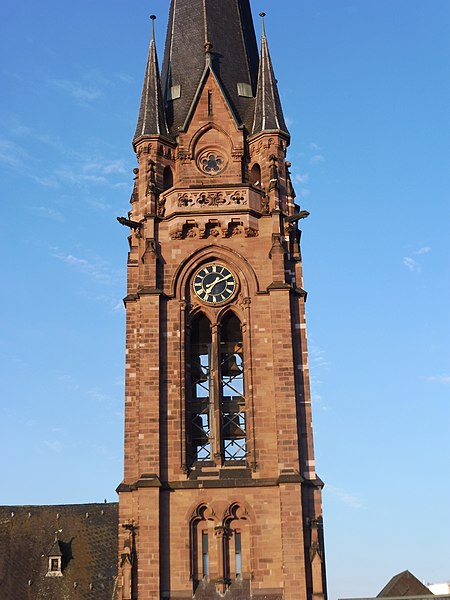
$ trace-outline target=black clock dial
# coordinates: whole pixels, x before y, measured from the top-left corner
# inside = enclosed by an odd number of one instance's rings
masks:
[[[193,285],[194,292],[202,301],[212,304],[221,303],[229,299],[234,293],[236,289],[236,281],[234,276],[225,266],[213,264],[204,267],[198,271],[194,278]]]

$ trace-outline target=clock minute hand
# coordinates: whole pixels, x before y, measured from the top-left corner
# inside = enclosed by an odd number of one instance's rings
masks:
[[[206,287],[205,289],[208,294],[210,293],[217,283],[223,280],[223,278],[219,275],[214,281],[207,286]]]

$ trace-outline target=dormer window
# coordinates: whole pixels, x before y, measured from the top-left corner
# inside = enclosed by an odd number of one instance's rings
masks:
[[[48,560],[48,571],[46,575],[51,577],[58,576],[62,576],[62,557],[49,557]]]
[[[52,572],[59,571],[61,570],[60,565],[60,559],[56,558],[51,558],[50,561],[50,569]]]
[[[47,573],[46,576],[49,577],[54,577],[63,576],[62,569],[62,553],[59,541],[56,539],[50,551],[47,555],[48,561]]]

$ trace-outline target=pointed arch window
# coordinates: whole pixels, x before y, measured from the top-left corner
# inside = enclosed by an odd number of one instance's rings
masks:
[[[243,344],[240,320],[233,313],[229,313],[222,321],[220,329],[220,386],[222,455],[225,461],[246,460],[246,417],[245,412]]]
[[[213,461],[224,464],[245,461],[247,454],[247,433],[245,404],[244,357],[243,339],[240,320],[233,312],[229,312],[214,326],[203,313],[195,317],[190,328],[190,335],[188,369],[188,413],[190,437],[188,450],[193,463]]]
[[[163,191],[165,191],[173,187],[174,179],[172,170],[169,165],[164,168],[163,175]]]
[[[211,512],[206,505],[200,505],[195,511],[191,519],[190,526],[190,543],[191,565],[191,580],[193,581],[194,593],[200,581],[204,580],[208,580],[210,573],[210,564],[211,540],[213,539],[214,525]]]
[[[232,582],[234,579],[240,580],[248,578],[250,567],[250,539],[248,515],[238,504],[234,504],[230,508],[227,516],[224,521],[225,526],[228,533],[225,553],[227,557],[226,564],[228,571],[225,572],[225,578]]]
[[[250,171],[250,183],[257,187],[262,187],[262,179],[261,168],[259,164],[255,163],[252,167]]]
[[[211,325],[209,321],[203,314],[194,319],[191,330],[190,351],[190,381],[191,387],[190,392],[191,440],[193,461],[208,461],[212,459],[211,436],[211,353],[212,342],[211,337]]]

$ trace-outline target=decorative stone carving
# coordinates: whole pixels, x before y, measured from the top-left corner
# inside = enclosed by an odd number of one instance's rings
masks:
[[[231,221],[233,222],[229,223],[228,230],[228,236],[230,237],[234,237],[242,235],[244,235],[244,230],[243,223],[241,222]]]
[[[245,205],[247,204],[247,200],[245,196],[238,192],[236,192],[230,196],[230,204],[239,205]]]
[[[211,192],[205,192],[197,193],[185,192],[178,195],[178,207],[182,208],[193,207],[199,207],[203,208],[207,206],[211,207],[230,206],[248,206],[248,197],[240,191],[233,191],[229,192],[221,191],[213,191]]]
[[[219,173],[223,170],[225,166],[225,162],[221,155],[215,152],[207,151],[201,155],[198,163],[201,170],[206,173],[210,175],[215,175]]]
[[[257,237],[258,237],[259,233],[260,232],[256,229],[251,227],[247,227],[246,229],[245,227],[245,236],[250,238]]]
[[[169,233],[171,240],[193,239],[219,238],[229,238],[238,236],[253,237],[257,237],[259,233],[258,229],[251,227],[246,227],[242,221],[233,219],[223,224],[216,219],[211,219],[205,223],[189,220],[177,224],[173,226]]]
[[[195,223],[191,223],[193,224],[186,224],[183,229],[183,237],[186,238],[195,238],[199,237],[199,229],[197,224]]]
[[[150,154],[152,150],[152,144],[149,144],[144,146],[142,145],[140,146],[137,152],[138,159],[142,154]]]
[[[215,238],[219,237],[223,234],[220,222],[216,220],[211,220],[207,223],[206,223],[200,233],[201,237],[204,238],[212,237]]]
[[[187,162],[191,160],[191,156],[189,152],[181,150],[179,150],[178,155],[179,160],[180,160],[183,162]]]
[[[165,214],[165,212],[166,198],[161,196],[158,198],[157,205],[157,216],[160,218],[164,218]]]
[[[131,205],[137,201],[138,201],[139,196],[138,191],[138,184],[139,170],[140,169],[137,168],[133,169],[134,177],[134,181],[132,194],[130,200]]]
[[[278,168],[276,163],[278,158],[274,155],[269,156],[270,163],[269,172],[269,191],[279,188],[279,181]]]
[[[147,169],[148,177],[148,182],[146,195],[149,196],[148,195],[156,193],[156,180],[155,167],[155,163],[153,160],[149,160],[148,163],[148,171]]]
[[[286,167],[286,176],[287,184],[286,189],[287,197],[291,199],[296,199],[296,194],[292,182],[290,169],[291,165],[290,161],[285,163]]]
[[[179,240],[183,239],[183,225],[181,224],[182,225],[178,225],[173,229],[169,232],[170,238],[173,240]]]

